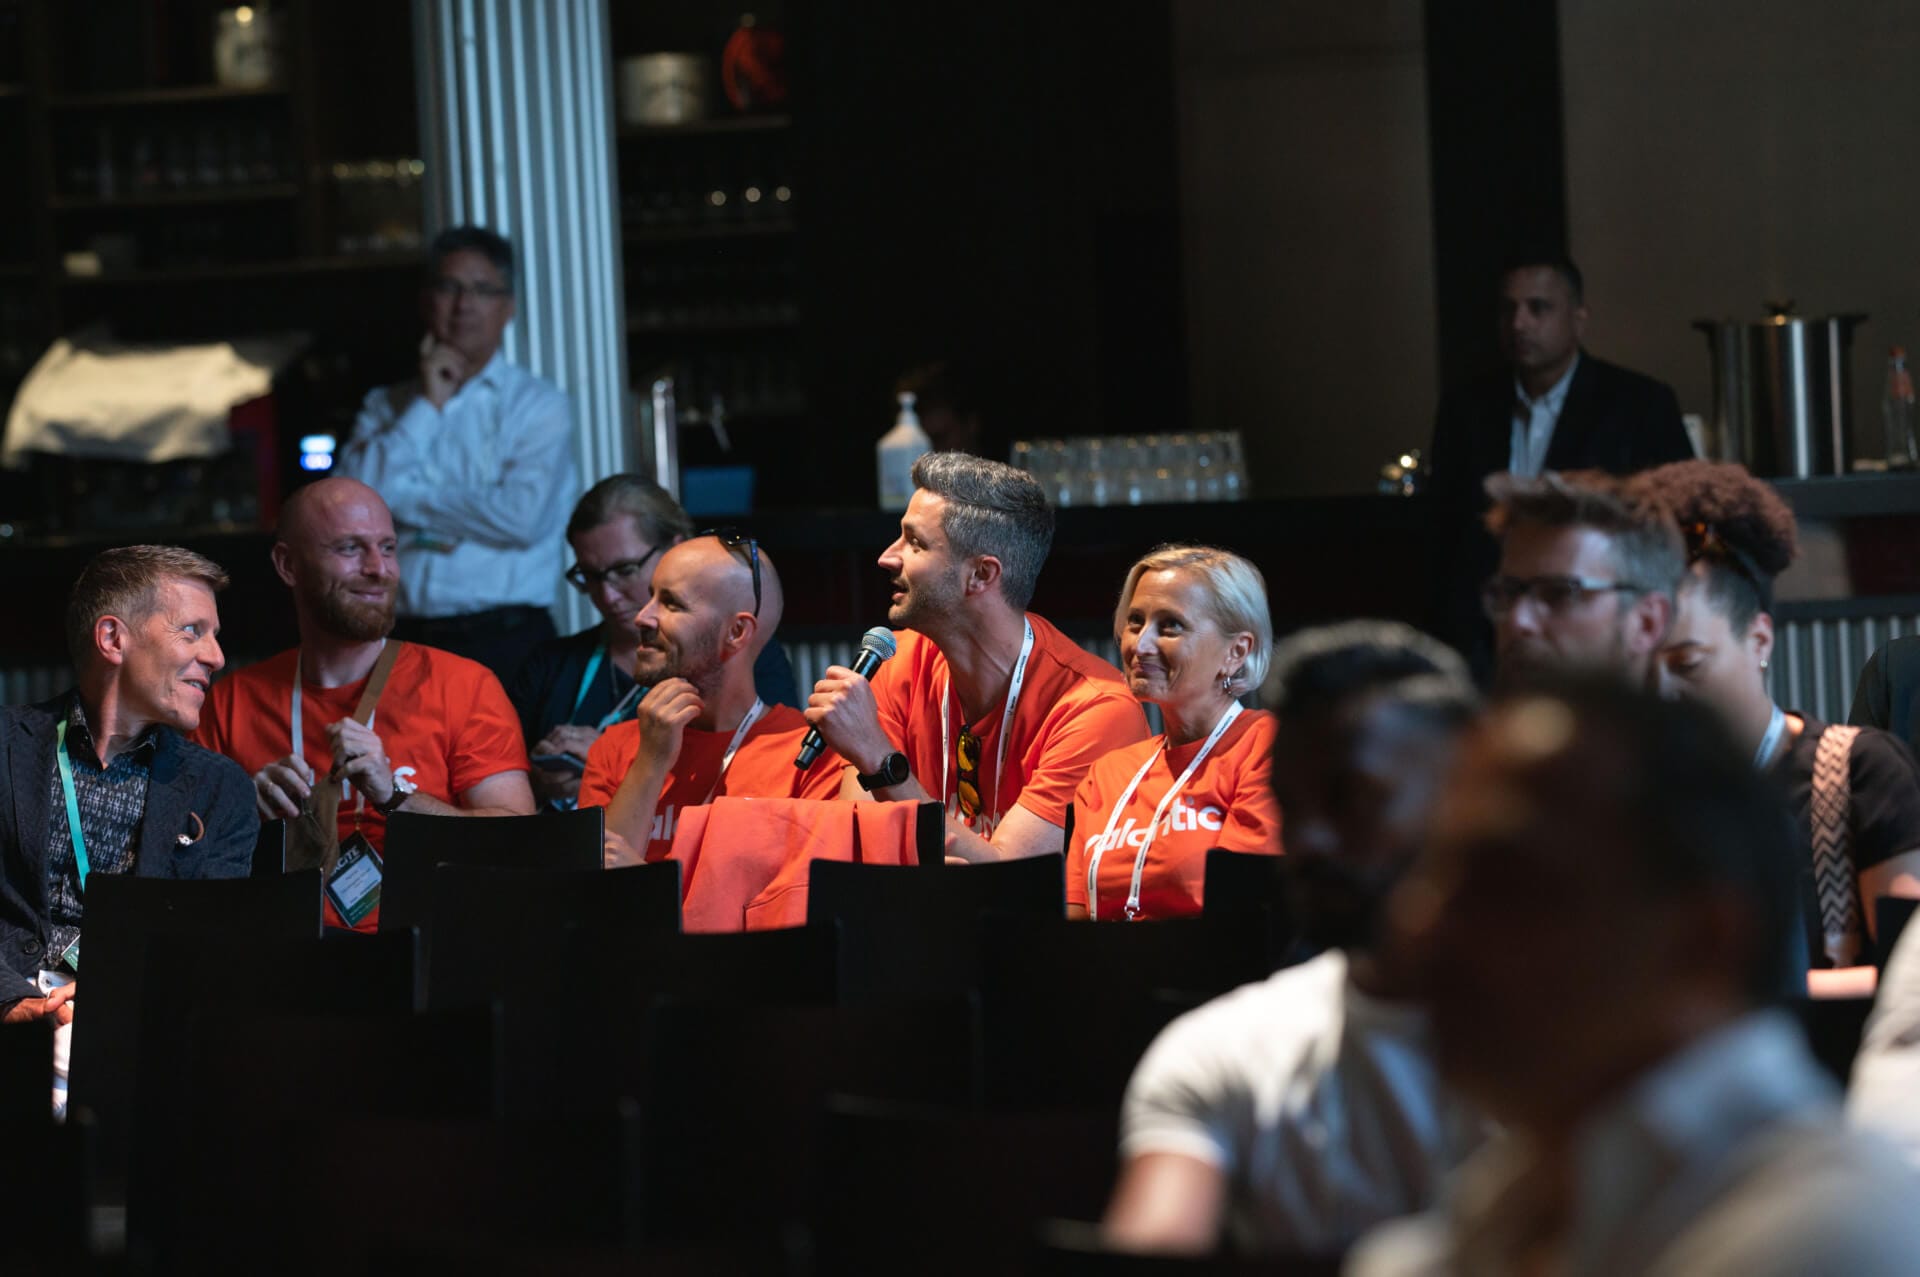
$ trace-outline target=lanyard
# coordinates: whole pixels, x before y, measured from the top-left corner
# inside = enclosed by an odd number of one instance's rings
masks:
[[[63,716],[56,728],[57,746],[56,757],[68,815],[70,836],[75,856],[79,884],[83,892],[91,868],[81,825],[79,808],[66,739],[68,718]]]
[[[608,653],[607,645],[604,641],[596,647],[580,680],[573,706],[567,717],[570,722],[579,712],[590,690],[591,685]],[[624,697],[619,698],[608,713],[602,717],[596,725],[598,729],[602,730],[622,720],[644,690],[637,682]],[[610,693],[614,685],[611,667],[609,673]]]
[[[1754,764],[1755,769],[1764,769],[1775,750],[1787,726],[1787,719],[1782,710],[1775,704],[1772,708],[1768,727],[1755,755]]]
[[[753,726],[765,712],[767,707],[757,696],[755,701],[738,725],[722,758],[719,771],[702,804],[710,804],[734,757]]]
[[[291,754],[304,759],[304,746],[303,735],[301,654],[297,649],[292,681],[290,723]],[[365,794],[358,794],[357,816],[363,816],[366,803]],[[341,783],[343,798],[353,794],[351,782],[343,779]],[[367,727],[372,728],[377,711],[369,711]],[[382,639],[382,651],[387,640]]]
[[[1016,711],[1024,679],[1024,673],[1035,642],[1035,636],[1030,620],[1026,620],[1023,643],[1012,673],[998,733],[993,781],[993,803],[987,826],[989,833],[996,824],[1000,812],[998,800]],[[941,767],[943,808],[947,805],[948,762],[950,755],[950,670],[943,681],[942,700],[942,754]],[[982,811],[988,806],[983,800]]]
[[[1132,874],[1124,916],[1130,921],[1140,913],[1140,898],[1145,864],[1160,822],[1176,795],[1183,789],[1217,742],[1242,712],[1243,707],[1236,701],[1221,715],[1195,756],[1157,805],[1152,818],[1143,833]],[[1104,831],[1088,864],[1087,877],[1089,918],[1098,918],[1097,877],[1101,860],[1123,812],[1162,751],[1154,750],[1115,801]],[[1166,748],[1170,750],[1172,742],[1168,739]]]

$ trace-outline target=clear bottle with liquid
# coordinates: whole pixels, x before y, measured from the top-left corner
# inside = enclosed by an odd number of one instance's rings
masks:
[[[1890,347],[1885,395],[1883,401],[1883,416],[1886,440],[1886,465],[1889,470],[1911,470],[1920,465],[1920,439],[1916,439],[1916,400],[1913,380],[1907,365],[1907,356],[1903,347]]]
[[[920,424],[915,406],[916,396],[910,392],[902,392],[897,395],[899,410],[894,426],[877,441],[876,447],[880,509],[888,511],[905,511],[914,489],[911,473],[914,463],[931,448],[930,439]]]

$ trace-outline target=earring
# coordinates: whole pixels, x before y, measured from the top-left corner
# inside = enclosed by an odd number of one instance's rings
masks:
[[[1760,671],[1764,673],[1769,669],[1769,658],[1762,658],[1759,665]]]
[[[1224,693],[1231,693],[1234,677],[1233,673],[1223,672],[1221,676],[1221,691]]]

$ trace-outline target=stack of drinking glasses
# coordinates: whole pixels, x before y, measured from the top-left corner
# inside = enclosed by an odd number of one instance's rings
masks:
[[[1247,500],[1248,484],[1240,432],[1232,431],[1022,440],[1012,446],[1011,464],[1036,476],[1057,507],[1167,504]]]

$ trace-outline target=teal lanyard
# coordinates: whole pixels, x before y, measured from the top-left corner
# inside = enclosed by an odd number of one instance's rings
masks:
[[[608,652],[607,644],[603,642],[596,647],[580,680],[572,709],[568,716],[569,722],[576,717]],[[637,685],[624,697],[620,698],[609,712],[601,718],[597,725],[599,729],[604,729],[621,720],[627,711],[637,699],[637,694],[641,689]],[[610,672],[610,686],[613,679]]]
[[[80,887],[83,892],[91,868],[81,826],[79,807],[66,740],[68,719],[64,716],[57,726],[57,760],[68,815],[70,836],[75,855]]]

